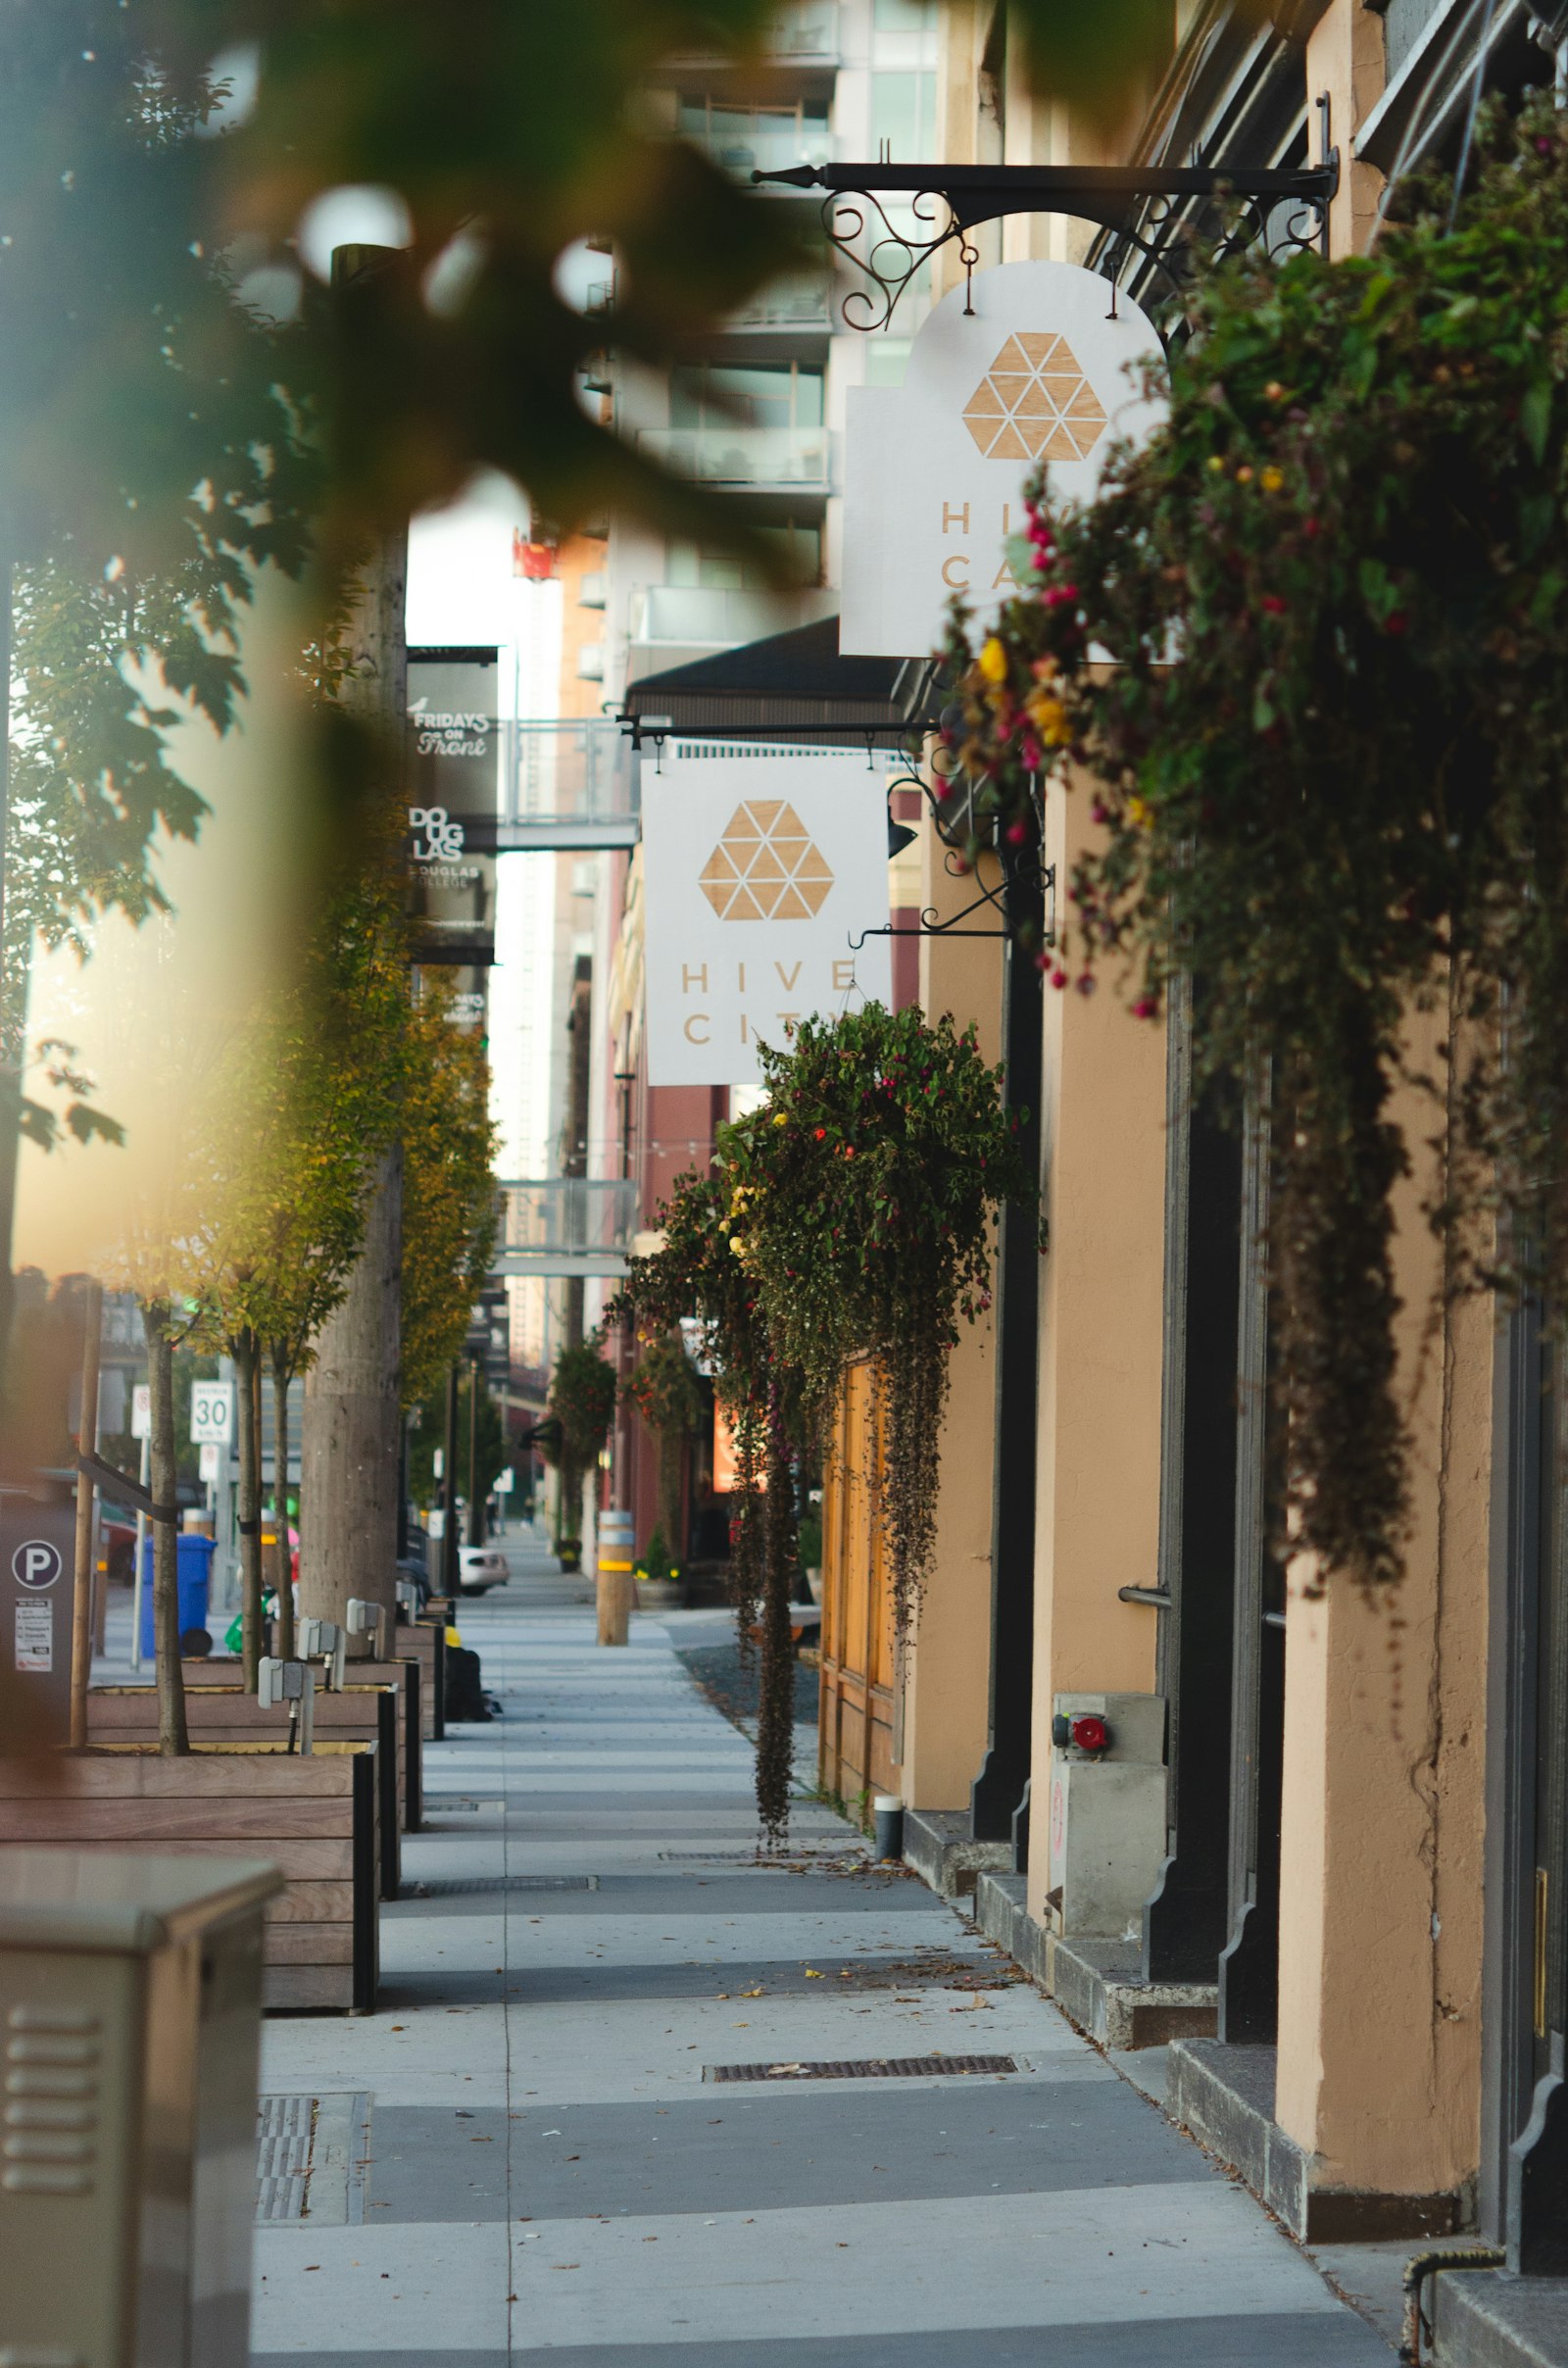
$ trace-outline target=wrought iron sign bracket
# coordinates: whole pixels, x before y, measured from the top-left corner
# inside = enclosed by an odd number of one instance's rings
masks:
[[[840,308],[847,326],[869,332],[887,328],[902,293],[932,254],[953,243],[970,274],[980,260],[970,233],[984,223],[1019,214],[1059,214],[1095,222],[1110,235],[1104,274],[1114,283],[1123,257],[1131,252],[1163,274],[1173,292],[1182,284],[1184,233],[1198,206],[1221,209],[1211,242],[1222,253],[1264,242],[1269,253],[1301,251],[1326,242],[1328,210],[1341,180],[1338,149],[1330,149],[1320,165],[1300,168],[1125,166],[1047,166],[832,164],[752,173],[754,184],[823,190],[822,219],[828,241],[871,285],[851,290]],[[910,218],[896,223],[883,201],[899,201]]]

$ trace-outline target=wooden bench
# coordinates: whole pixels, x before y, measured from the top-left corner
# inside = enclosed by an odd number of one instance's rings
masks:
[[[146,1853],[264,1858],[279,1865],[286,1888],[266,1909],[263,2004],[270,2009],[372,2012],[378,1993],[378,1787],[375,1745],[338,1741],[302,1758],[266,1744],[237,1749],[214,1747],[175,1760],[137,1746],[27,1762],[0,1760],[0,1846],[26,1844]]]
[[[395,1900],[401,1881],[401,1833],[405,1816],[404,1755],[399,1744],[400,1702],[397,1684],[353,1684],[336,1694],[318,1691],[315,1701],[315,1751],[331,1744],[368,1744],[376,1746],[379,1896]],[[193,1747],[287,1749],[289,1729],[285,1710],[262,1706],[256,1698],[234,1684],[186,1679],[185,1694],[187,1728]],[[94,1687],[88,1693],[88,1746],[157,1745],[156,1690],[147,1686]]]

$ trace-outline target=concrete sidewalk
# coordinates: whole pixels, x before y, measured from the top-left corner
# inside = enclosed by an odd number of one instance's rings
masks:
[[[802,1806],[785,1867],[755,1867],[750,1747],[694,1690],[658,1622],[638,1617],[624,1653],[597,1649],[591,1614],[539,1550],[523,1550],[512,1584],[462,1617],[506,1717],[427,1750],[430,1831],[406,1843],[407,1898],[383,1912],[383,2006],[372,2019],[272,2019],[265,2032],[263,2086],[281,2169],[257,2231],[255,2360],[481,2368],[558,2350],[576,2368],[974,2368],[1070,2358],[1075,2367],[1388,2368],[1390,2350],[1274,2225],[950,1909],[907,1875],[871,1871],[855,1833],[823,1808]],[[1008,2058],[1015,2069],[938,2074],[941,2058]],[[921,2059],[891,2078],[876,2059]]]

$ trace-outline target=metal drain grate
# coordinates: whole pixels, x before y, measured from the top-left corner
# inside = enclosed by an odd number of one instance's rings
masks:
[[[320,2096],[306,2094],[263,2094],[258,2100],[257,2221],[293,2222],[307,2220],[316,2225],[359,2224],[365,2219],[365,2170],[368,2160],[369,2093],[339,2093]]]
[[[661,1850],[658,1854],[660,1861],[686,1863],[720,1863],[788,1870],[791,1866],[807,1860],[831,1864],[871,1863],[868,1850],[850,1845],[828,1850],[797,1849],[771,1854],[754,1850]]]
[[[316,2097],[304,2095],[272,2095],[259,2098],[258,2129],[258,2192],[256,2217],[260,2221],[299,2220],[304,2214],[306,2185],[309,2174]]]
[[[964,2055],[821,2061],[794,2061],[704,2066],[704,2080],[717,2083],[892,2078],[918,2078],[1013,2073],[1023,2068],[1012,2055]]]
[[[503,1876],[449,1877],[448,1879],[402,1884],[399,1897],[406,1899],[447,1898],[473,1894],[531,1893],[599,1890],[600,1878],[587,1875],[540,1876]]]

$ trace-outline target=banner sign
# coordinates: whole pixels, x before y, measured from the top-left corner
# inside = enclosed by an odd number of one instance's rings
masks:
[[[645,762],[642,786],[648,1076],[652,1086],[757,1084],[759,1043],[783,1048],[793,1026],[809,1013],[835,1013],[854,1001],[891,1002],[891,941],[874,936],[853,951],[850,937],[888,924],[888,842],[884,769],[869,767],[863,751],[778,757],[760,747],[755,754],[666,758],[658,769]]]
[[[497,650],[493,648],[411,649],[408,666],[408,715],[413,743],[411,774],[414,786],[408,811],[409,912],[415,923],[413,959],[418,963],[487,965],[494,961],[496,829],[499,812],[501,733],[499,719]]]
[[[1161,361],[1158,335],[1139,307],[1099,273],[1064,264],[1028,261],[975,272],[970,299],[959,286],[935,307],[914,339],[902,387],[854,387],[848,394],[841,654],[923,657],[941,643],[948,602],[958,592],[983,621],[1020,588],[1006,566],[1005,538],[1024,529],[1022,489],[1042,461],[1053,500],[1092,500],[1105,456],[1118,439],[1144,440],[1163,417],[1163,405],[1143,395],[1144,366]]]

